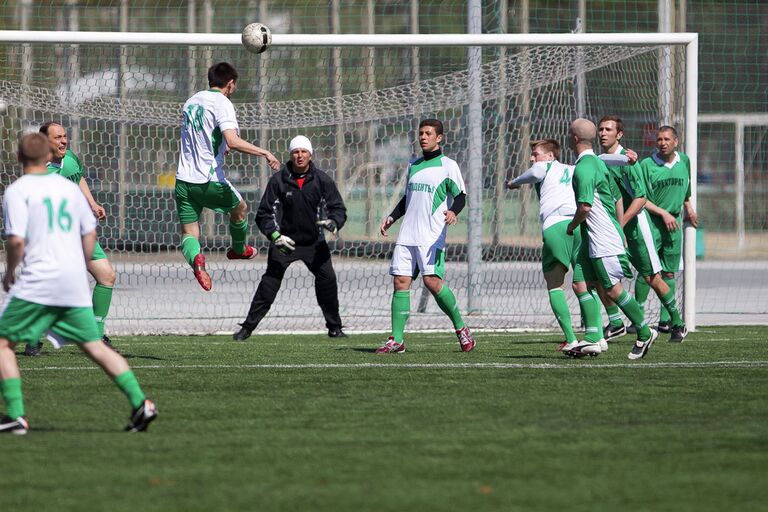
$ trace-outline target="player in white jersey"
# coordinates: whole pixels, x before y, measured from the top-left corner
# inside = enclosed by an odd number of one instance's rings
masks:
[[[571,324],[571,316],[563,288],[565,276],[570,266],[574,268],[573,289],[578,298],[586,329],[585,340],[600,343],[603,351],[608,349],[599,328],[601,323],[598,306],[593,297],[588,291],[580,265],[576,265],[576,259],[581,243],[581,233],[579,229],[570,236],[565,232],[576,211],[576,203],[572,186],[573,167],[559,162],[560,152],[560,145],[555,139],[543,139],[531,143],[532,152],[531,161],[533,165],[524,173],[507,183],[507,188],[516,189],[525,184],[535,184],[540,201],[540,218],[542,225],[542,268],[549,295],[550,304],[559,324],[565,335],[565,340],[557,349],[567,351],[576,346],[577,340]]]
[[[384,236],[395,221],[404,216],[391,261],[390,273],[393,277],[394,289],[392,301],[392,334],[377,353],[398,353],[406,351],[403,336],[405,325],[410,314],[410,287],[413,280],[421,272],[425,287],[431,292],[441,310],[451,319],[462,351],[469,352],[474,348],[475,342],[463,320],[453,293],[443,282],[445,256],[444,251],[447,227],[458,223],[457,216],[466,203],[466,190],[460,169],[455,161],[443,155],[440,145],[443,139],[443,123],[435,119],[424,119],[419,125],[419,143],[424,155],[408,165],[406,194],[381,225],[380,232]]]
[[[7,260],[6,273],[3,277],[3,288],[8,294],[0,312],[0,390],[7,407],[7,413],[0,421],[0,432],[25,435],[30,426],[25,414],[20,374],[14,350],[15,344],[38,340],[42,334],[51,329],[59,340],[73,342],[107,373],[128,398],[133,407],[127,431],[144,431],[157,414],[154,404],[147,399],[124,358],[102,343],[92,308],[86,265],[94,250],[96,220],[83,194],[77,186],[59,175],[48,171],[46,164],[51,156],[48,139],[38,133],[24,136],[19,145],[18,157],[25,174],[7,188],[3,199]],[[23,267],[17,281],[15,271],[23,259]]]
[[[638,326],[638,339],[628,357],[634,359],[643,358],[657,337],[657,332],[649,328],[643,318],[642,310],[632,296],[626,293],[621,284],[621,278],[631,276],[622,237],[615,212],[614,199],[610,191],[607,166],[594,154],[592,147],[597,135],[595,124],[585,119],[577,119],[571,125],[569,131],[569,141],[571,148],[577,152],[578,157],[574,170],[573,185],[577,203],[577,211],[567,230],[569,234],[582,224],[582,238],[588,240],[588,244],[582,246],[578,259],[587,282],[595,282],[604,288],[607,294],[622,310],[629,319]],[[569,351],[570,355],[577,356],[602,352],[600,347],[584,341]]]
[[[187,100],[183,107],[183,120],[178,167],[176,175],[175,199],[182,232],[181,250],[200,285],[207,291],[213,286],[205,267],[205,256],[201,253],[199,219],[204,207],[230,215],[229,231],[232,238],[232,246],[227,253],[227,259],[250,259],[256,256],[256,250],[247,244],[248,226],[246,219],[247,205],[239,193],[226,178],[224,172],[224,158],[229,149],[265,158],[273,170],[280,169],[280,163],[272,153],[241,139],[233,104],[229,98],[236,92],[238,73],[230,63],[223,62],[212,65],[208,72],[209,89],[197,93]]]

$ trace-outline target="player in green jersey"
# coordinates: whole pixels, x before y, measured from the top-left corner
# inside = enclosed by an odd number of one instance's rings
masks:
[[[640,307],[644,306],[649,289],[653,289],[664,307],[668,311],[674,325],[682,327],[683,323],[676,301],[675,295],[661,276],[661,265],[648,214],[645,210],[647,191],[647,179],[634,151],[624,148],[620,142],[624,132],[623,122],[618,116],[605,116],[599,122],[598,133],[604,154],[625,154],[630,165],[622,166],[607,166],[610,176],[620,189],[626,209],[624,218],[620,220],[625,236],[629,258],[639,275],[635,285],[635,297]],[[626,331],[617,306],[608,297],[602,297],[611,323],[604,329],[607,339],[621,336]],[[685,334],[684,329],[680,328],[675,331],[675,341],[681,341]]]
[[[638,327],[638,338],[627,358],[636,359],[644,357],[657,337],[656,331],[649,328],[644,321],[643,312],[632,296],[626,293],[621,283],[622,278],[631,276],[626,256],[623,237],[616,217],[615,204],[608,183],[608,171],[605,165],[594,153],[592,147],[597,135],[595,124],[585,119],[577,119],[571,125],[569,131],[569,144],[578,155],[573,175],[573,184],[577,205],[577,211],[566,232],[571,235],[581,224],[583,244],[577,262],[581,266],[586,282],[595,282],[604,288],[607,294]],[[568,355],[576,357],[598,354],[602,351],[598,345],[585,340],[569,351]]]
[[[80,188],[96,218],[100,220],[106,219],[106,212],[102,205],[96,202],[84,177],[84,169],[78,157],[69,149],[67,131],[61,124],[54,122],[44,123],[38,131],[47,137],[51,148],[52,157],[48,165],[49,172],[55,172],[75,183]],[[114,349],[109,338],[105,333],[105,321],[111,305],[113,289],[116,279],[116,273],[101,246],[96,242],[93,255],[87,263],[87,269],[96,281],[92,296],[93,308],[102,341],[110,347]],[[42,341],[28,343],[24,351],[26,355],[35,356],[40,355],[42,347]]]
[[[662,126],[657,130],[656,149],[653,155],[641,162],[642,171],[646,175],[648,191],[646,209],[651,215],[651,226],[658,241],[658,255],[661,262],[663,278],[674,296],[676,283],[673,275],[680,270],[683,236],[683,210],[686,218],[694,227],[698,227],[698,216],[690,201],[690,161],[684,153],[677,151],[679,140],[676,130],[670,126]],[[687,332],[682,322],[672,317],[666,308],[662,308],[658,327],[661,332],[671,332],[670,341],[681,342]]]

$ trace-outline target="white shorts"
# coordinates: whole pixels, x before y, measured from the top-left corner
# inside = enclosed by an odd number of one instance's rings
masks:
[[[395,276],[409,276],[413,278],[417,277],[420,272],[423,275],[436,275],[442,279],[444,274],[444,269],[445,257],[443,248],[437,245],[429,246],[409,246],[396,244],[394,249],[389,274]]]

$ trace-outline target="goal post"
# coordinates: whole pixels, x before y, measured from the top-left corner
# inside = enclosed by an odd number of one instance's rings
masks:
[[[258,57],[243,50],[240,34],[27,31],[0,31],[1,67],[19,70],[0,82],[6,129],[29,129],[46,121],[66,118],[81,135],[82,147],[73,147],[98,174],[97,200],[110,204],[110,214],[120,218],[105,230],[120,275],[111,320],[115,332],[209,332],[233,330],[234,322],[243,317],[264,267],[262,259],[253,264],[214,262],[214,293],[202,297],[180,256],[173,260],[178,239],[172,195],[167,187],[178,139],[180,108],[199,74],[197,90],[205,88],[203,72],[212,59],[234,61],[246,86],[233,98],[245,137],[285,158],[285,145],[292,135],[303,132],[318,139],[320,165],[335,174],[362,219],[352,219],[341,240],[333,242],[344,322],[358,328],[386,329],[391,285],[386,278],[387,244],[376,238],[372,220],[388,210],[404,192],[392,160],[397,144],[405,146],[399,165],[403,169],[414,148],[412,116],[445,115],[448,127],[446,153],[460,161],[472,199],[464,216],[471,224],[448,242],[458,247],[450,254],[460,262],[459,305],[477,315],[474,327],[508,328],[554,326],[544,300],[510,299],[514,295],[541,294],[527,287],[541,278],[536,262],[536,218],[523,210],[510,214],[521,234],[493,246],[498,233],[489,233],[489,209],[505,208],[518,199],[485,192],[493,181],[479,166],[472,172],[464,154],[488,151],[510,147],[506,162],[494,162],[511,176],[524,168],[528,137],[562,137],[574,115],[572,78],[580,72],[593,73],[587,80],[598,92],[589,97],[589,116],[624,112],[600,85],[601,79],[621,87],[638,87],[637,107],[630,112],[636,128],[658,122],[659,102],[678,100],[685,107],[676,118],[692,168],[691,201],[696,204],[698,39],[697,33],[558,34],[273,34],[271,48]],[[298,296],[304,312],[294,319],[274,306],[272,330],[302,330],[320,328],[311,281],[297,269],[284,284],[282,294]],[[693,227],[685,227],[683,306],[686,324],[695,329],[696,236]],[[253,211],[268,174],[257,160],[235,156],[231,168]],[[668,71],[685,88],[680,92],[672,82],[657,88],[661,75],[648,64],[657,48],[683,47],[683,63]],[[205,250],[222,254],[227,244],[224,218],[206,218]],[[525,277],[498,288],[509,267],[496,266],[497,261],[525,265]],[[615,79],[613,66],[625,73],[637,69],[649,82],[635,85]],[[436,312],[424,311],[424,322],[410,321],[415,328],[436,329],[444,323]],[[294,87],[298,75],[289,69],[296,62],[318,82]],[[3,183],[7,183],[14,166],[8,144],[3,151]],[[163,285],[170,286],[177,304],[162,312]],[[56,55],[77,63],[78,78],[62,70]],[[524,91],[530,103],[524,113],[515,111],[515,100]],[[418,62],[411,62],[400,49],[423,48]],[[471,65],[468,48],[481,48],[479,65]],[[509,111],[497,111],[499,93],[509,101]],[[383,323],[370,322],[365,307],[374,308]],[[374,65],[363,86],[359,66]],[[148,327],[147,317],[156,313],[158,324],[171,327]],[[494,211],[493,224],[503,231],[513,224],[504,225]],[[186,315],[205,318],[188,329]],[[325,54],[332,48],[345,49],[332,59]],[[363,59],[359,52],[365,49],[377,52]],[[388,154],[386,159],[370,154],[371,149]],[[419,65],[419,73],[409,73],[403,68]],[[502,47],[516,50],[509,55],[494,50]],[[192,58],[195,48],[205,48],[207,52]],[[135,272],[142,274],[137,286],[130,276]],[[250,239],[263,239],[252,226]],[[376,281],[367,275],[370,271],[383,274]],[[633,140],[643,142],[643,133],[633,133]],[[84,135],[88,131],[103,130],[98,136]],[[527,310],[519,315],[513,312],[518,306]]]

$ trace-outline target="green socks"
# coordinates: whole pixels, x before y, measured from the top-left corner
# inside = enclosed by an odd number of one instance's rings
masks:
[[[646,340],[650,337],[650,330],[644,319],[644,312],[635,299],[624,290],[623,289],[621,294],[616,301],[617,304],[632,323],[634,325],[638,328],[639,339]]]
[[[455,296],[448,286],[443,285],[439,293],[434,296],[437,303],[440,308],[451,320],[455,330],[459,330],[465,326],[460,312],[457,303]]]
[[[195,257],[201,252],[201,247],[198,239],[191,235],[185,235],[182,239],[181,246],[181,250],[184,257],[190,266],[193,266]]]
[[[649,284],[645,280],[642,276],[638,276],[635,283],[635,299],[639,306],[643,308],[646,302],[651,288]]]
[[[674,277],[670,278],[666,277],[663,277],[664,282],[668,285],[670,290],[669,292],[673,298],[675,297],[676,287],[676,281]],[[662,307],[660,311],[659,322],[670,322],[672,319],[670,313],[666,307]]]
[[[110,308],[113,291],[112,287],[96,284],[92,294],[93,310],[98,327],[100,336],[104,337],[105,325],[105,320],[108,314]]]
[[[614,304],[613,306],[606,306],[605,309],[608,316],[610,326],[615,327],[619,327],[623,325],[623,321],[621,315],[619,307]]]
[[[132,371],[129,370],[115,377],[114,381],[118,388],[127,396],[132,408],[135,409],[142,405],[146,397]]]
[[[661,315],[660,316],[660,321],[664,321],[665,317],[671,321],[672,326],[683,326],[684,324],[677,306],[675,289],[672,284],[668,283],[670,288],[668,293],[664,296],[660,298],[663,306]],[[664,313],[668,313],[665,316]]]
[[[229,229],[232,241],[232,249],[235,254],[243,254],[246,249],[246,240],[248,232],[248,222],[244,220],[236,223],[231,221],[230,220]]]
[[[392,335],[395,341],[402,344],[403,339],[404,329],[410,314],[410,290],[403,290],[401,291],[394,291],[391,306],[391,313]]]
[[[20,378],[11,378],[0,381],[0,390],[7,407],[7,415],[12,419],[17,419],[25,414]]]
[[[565,336],[565,341],[570,343],[577,340],[571,322],[571,317],[570,312],[564,292],[561,288],[557,288],[549,290],[549,301],[553,312]]]
[[[602,323],[600,308],[590,292],[585,292],[577,295],[582,314],[585,324],[585,341],[595,343],[599,341],[603,338]]]

